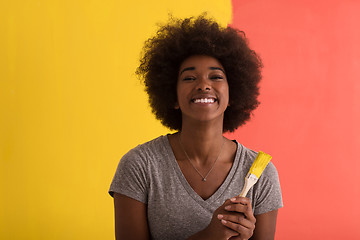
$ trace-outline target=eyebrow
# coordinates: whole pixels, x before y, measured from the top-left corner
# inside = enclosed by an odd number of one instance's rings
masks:
[[[218,67],[210,67],[211,70],[219,70],[223,72],[224,74],[225,72],[222,68]]]
[[[195,70],[195,67],[186,67],[188,68],[184,68],[179,74],[180,75],[185,71]]]
[[[195,67],[186,67],[188,68],[184,68],[179,74],[180,76],[183,72],[188,71],[195,70]],[[225,72],[222,68],[218,67],[209,67],[210,70],[219,70],[223,72],[225,75]]]

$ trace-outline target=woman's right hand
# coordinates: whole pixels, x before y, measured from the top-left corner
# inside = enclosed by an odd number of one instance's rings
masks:
[[[223,225],[218,217],[218,215],[229,214],[229,212],[225,210],[225,206],[231,204],[231,200],[226,200],[223,205],[221,205],[218,209],[217,208],[213,214],[210,224],[203,230],[194,235],[187,240],[205,240],[203,239],[210,240],[227,240],[231,238],[232,237],[237,236],[240,234],[239,233]]]
[[[209,234],[207,239],[227,240],[231,238],[232,237],[237,236],[240,234],[239,233],[225,226],[221,223],[221,219],[217,216],[225,214],[229,214],[229,212],[225,210],[225,206],[226,206],[232,203],[229,199],[224,202],[224,204],[219,207],[213,214],[211,221],[207,228],[204,230]]]

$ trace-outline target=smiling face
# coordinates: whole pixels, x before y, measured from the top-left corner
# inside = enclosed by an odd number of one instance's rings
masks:
[[[229,102],[229,88],[224,68],[218,60],[210,56],[196,55],[184,60],[180,67],[177,84],[177,92],[178,102],[177,107],[181,108],[183,122],[188,119],[202,121],[218,120],[222,123],[224,114]]]

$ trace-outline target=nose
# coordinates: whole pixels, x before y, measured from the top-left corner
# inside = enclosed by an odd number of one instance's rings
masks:
[[[198,91],[210,91],[211,89],[211,84],[209,80],[205,77],[200,77],[202,78],[198,78],[198,82],[196,87]]]

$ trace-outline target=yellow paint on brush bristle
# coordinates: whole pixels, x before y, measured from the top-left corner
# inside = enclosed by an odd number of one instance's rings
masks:
[[[268,154],[265,153],[261,151],[259,151],[258,156],[257,154],[256,158],[249,171],[250,174],[254,174],[255,175],[259,178],[266,167],[270,161],[272,157]]]

